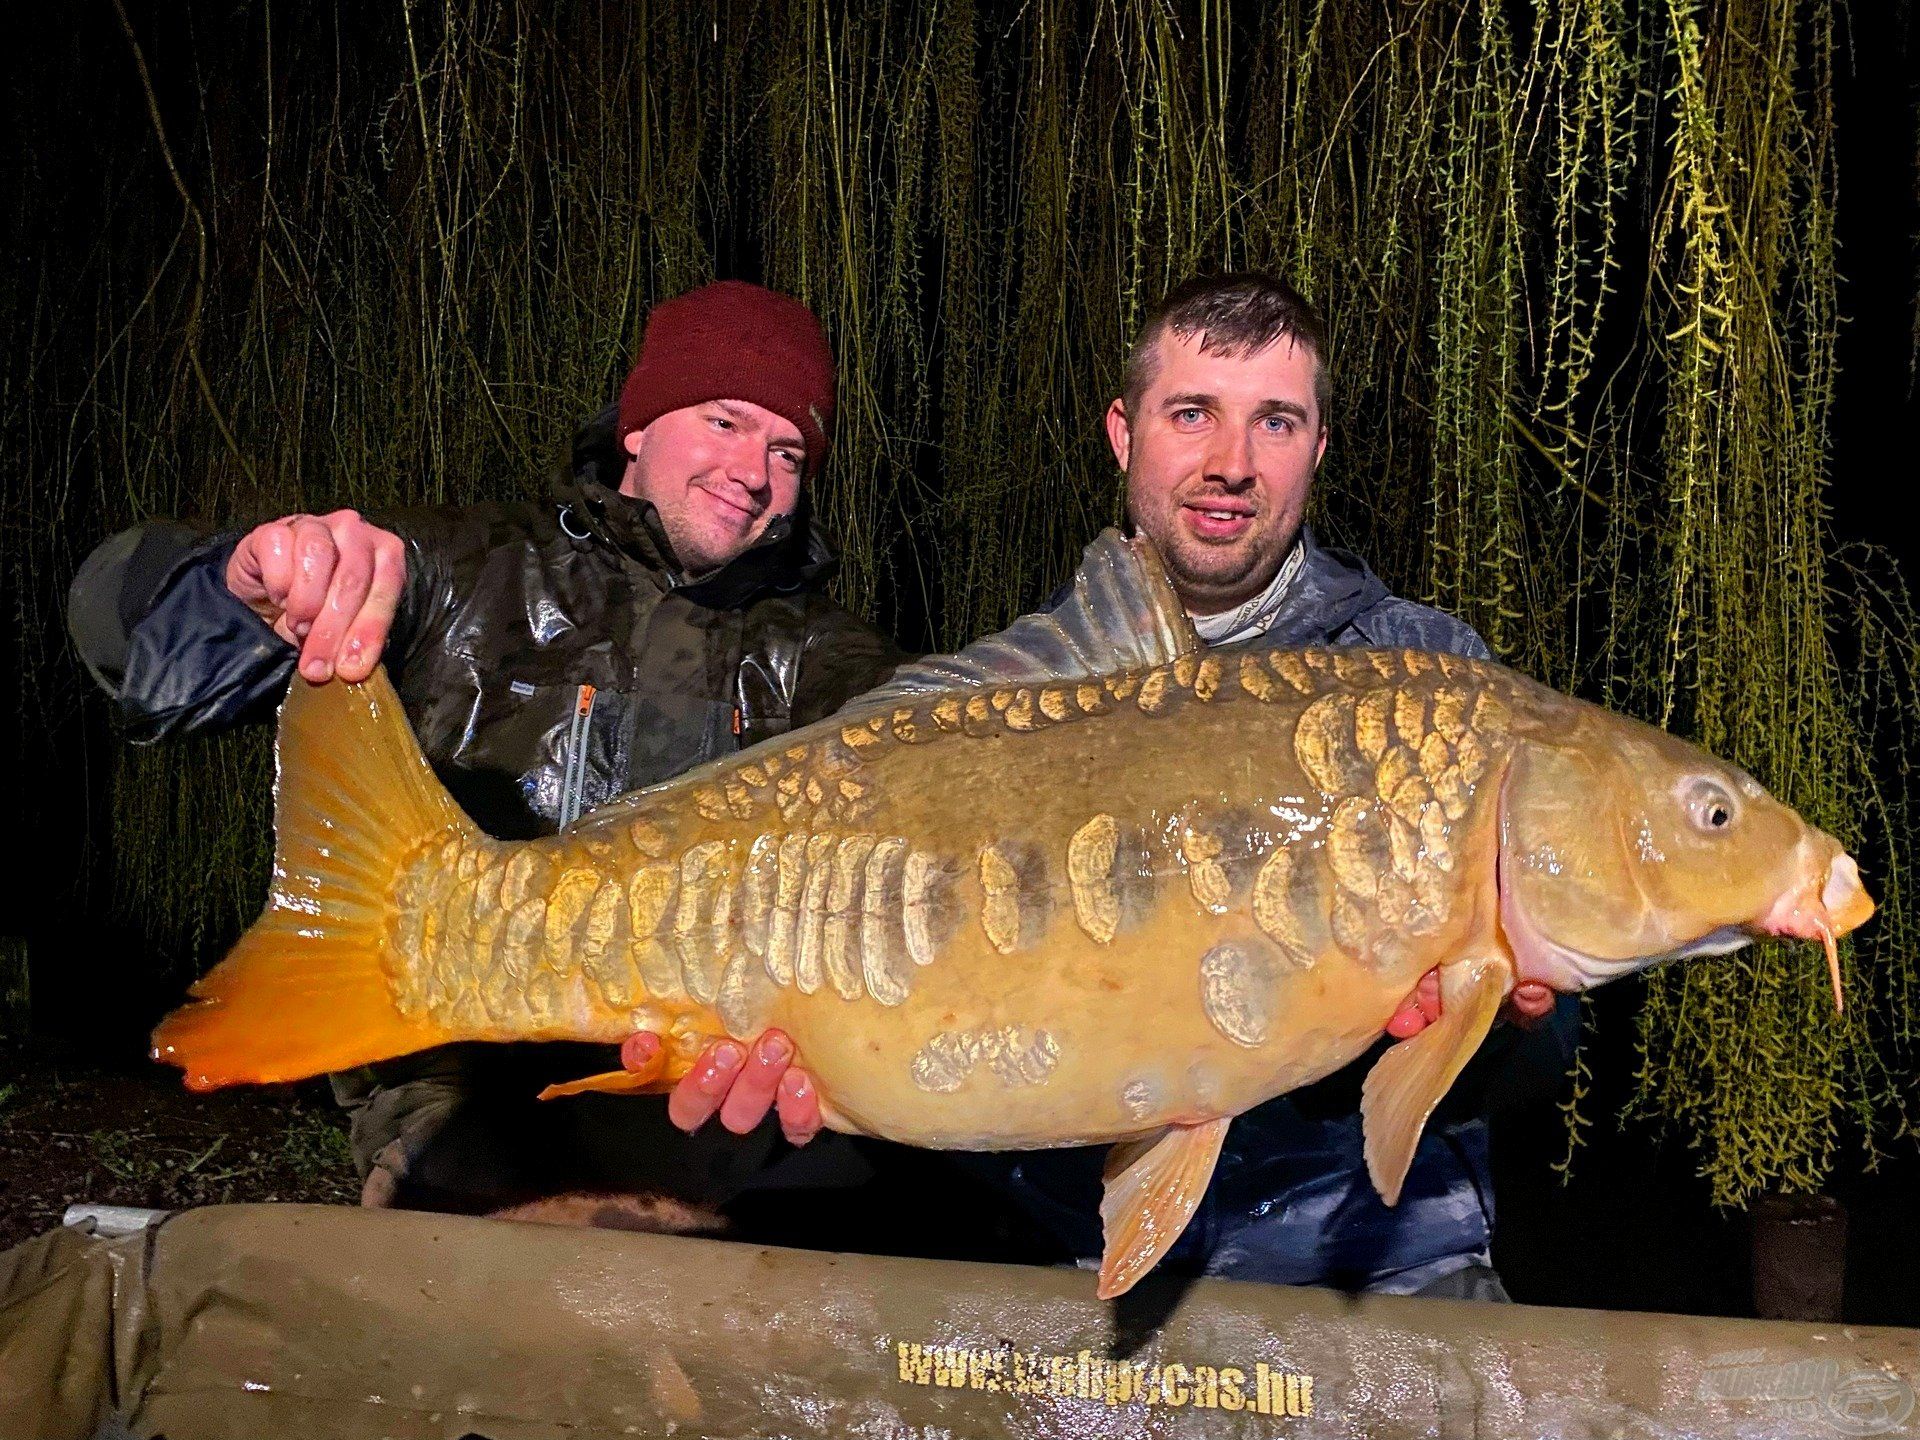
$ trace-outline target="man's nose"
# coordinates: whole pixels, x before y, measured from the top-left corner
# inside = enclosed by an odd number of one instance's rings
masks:
[[[1255,471],[1251,441],[1245,431],[1236,427],[1226,427],[1219,434],[1208,456],[1207,479],[1233,487],[1242,487],[1252,483],[1255,478]]]
[[[728,456],[728,474],[731,479],[755,493],[766,489],[769,483],[769,461],[764,444],[744,438],[734,445]]]

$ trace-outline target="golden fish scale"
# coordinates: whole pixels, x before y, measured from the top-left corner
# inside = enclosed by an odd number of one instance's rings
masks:
[[[676,1074],[710,1037],[780,1025],[793,1033],[842,1123],[923,1143],[1108,1137],[1196,1109],[1235,1109],[1273,1093],[1277,1065],[1298,1083],[1359,1053],[1410,980],[1484,922],[1491,827],[1475,799],[1512,731],[1519,680],[1492,666],[1415,652],[1225,650],[1102,680],[939,696],[831,721],[597,812],[563,837],[520,845],[435,846],[419,855],[396,889],[393,980],[397,1001],[490,1038],[558,1036],[615,1040],[640,1027],[668,1036]]]

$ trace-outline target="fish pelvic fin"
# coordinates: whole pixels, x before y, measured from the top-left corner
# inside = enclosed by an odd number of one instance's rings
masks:
[[[152,1059],[181,1066],[190,1090],[293,1080],[411,1053],[458,1037],[420,1013],[403,1013],[388,978],[387,954],[394,920],[393,888],[403,864],[438,836],[480,835],[436,778],[415,740],[384,668],[361,684],[330,681],[316,686],[296,677],[281,709],[276,749],[274,873],[265,909],[222,962],[192,987],[190,1002],[164,1019],[152,1037]]]
[[[1396,1205],[1426,1120],[1487,1035],[1515,978],[1511,964],[1502,956],[1463,959],[1441,967],[1441,1017],[1416,1035],[1396,1044],[1373,1066],[1363,1085],[1361,1108],[1366,1165],[1377,1191],[1388,1206]]]
[[[587,1093],[630,1094],[662,1094],[671,1090],[672,1083],[626,1070],[618,1070],[600,1073],[566,1082],[551,1084],[541,1089],[536,1098],[544,1101]]]
[[[655,1047],[645,1064],[636,1069],[623,1068],[619,1070],[598,1073],[568,1082],[548,1085],[536,1097],[543,1101],[591,1092],[621,1094],[668,1093],[675,1082],[666,1078],[668,1052],[665,1044]]]
[[[1228,1116],[1195,1125],[1173,1125],[1156,1137],[1114,1145],[1105,1166],[1105,1187],[1101,1208],[1105,1241],[1097,1292],[1100,1299],[1111,1299],[1127,1291],[1167,1252],[1184,1231],[1209,1184],[1230,1121]]]

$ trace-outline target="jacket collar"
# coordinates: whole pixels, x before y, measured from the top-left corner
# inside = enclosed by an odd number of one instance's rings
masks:
[[[1283,646],[1310,646],[1332,641],[1358,617],[1389,596],[1385,585],[1360,558],[1343,549],[1321,545],[1310,526],[1303,526],[1297,543],[1302,554],[1298,570],[1260,638],[1267,643]]]
[[[661,591],[682,593],[695,603],[711,609],[737,609],[761,599],[822,585],[838,568],[838,559],[820,528],[808,515],[804,490],[799,514],[775,517],[751,547],[717,571],[689,581],[670,543],[654,504],[622,494],[618,487],[626,465],[616,439],[617,407],[609,405],[575,434],[572,476],[554,487],[562,528],[576,546],[609,548],[639,567]]]

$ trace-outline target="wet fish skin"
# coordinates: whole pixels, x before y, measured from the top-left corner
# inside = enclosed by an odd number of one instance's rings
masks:
[[[509,846],[473,834],[423,848],[402,879],[389,970],[397,1002],[470,1039],[619,1038],[642,1028],[666,1038],[670,1081],[713,1039],[779,1026],[794,1036],[838,1125],[925,1145],[1045,1145],[1124,1138],[1144,1127],[1250,1105],[1338,1068],[1372,1044],[1395,1005],[1429,967],[1497,937],[1499,827],[1487,786],[1524,744],[1532,755],[1618,758],[1528,761],[1555,780],[1510,825],[1547,826],[1544,806],[1564,790],[1575,820],[1558,853],[1585,842],[1601,779],[1685,758],[1745,793],[1759,787],[1676,742],[1484,663],[1416,652],[1251,650],[1207,655],[1087,683],[934,698],[832,723],[587,816],[563,837]],[[1550,914],[1583,921],[1586,946],[1630,934],[1647,957],[1677,948],[1676,931],[1623,926],[1635,886],[1599,870]],[[1708,929],[1743,918],[1741,890],[1780,888],[1762,867],[1720,867],[1703,892],[1737,899]],[[1684,931],[1686,907],[1671,896],[1657,915]]]
[[[461,817],[418,754],[384,675],[361,687],[296,687],[282,715],[276,882],[265,916],[155,1036],[155,1056],[183,1065],[194,1087],[312,1075],[455,1039],[619,1039],[643,1029],[665,1038],[659,1072],[590,1077],[562,1090],[664,1088],[715,1038],[781,1027],[816,1076],[829,1125],[931,1147],[1016,1148],[1115,1141],[1102,1294],[1124,1290],[1178,1234],[1210,1171],[1227,1118],[1344,1065],[1368,1048],[1421,974],[1441,969],[1443,1018],[1374,1067],[1363,1104],[1370,1168],[1391,1202],[1424,1121],[1520,979],[1579,989],[1666,959],[1719,951],[1763,933],[1835,936],[1873,910],[1844,851],[1737,770],[1659,731],[1551,691],[1495,664],[1415,651],[1201,649],[1164,592],[1162,629],[1182,653],[1125,670],[887,698],[603,807],[548,840],[494,842]]]

